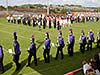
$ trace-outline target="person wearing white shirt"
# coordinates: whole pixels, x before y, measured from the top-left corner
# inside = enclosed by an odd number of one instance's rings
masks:
[[[10,21],[10,16],[7,16],[7,20],[9,24]]]
[[[91,69],[91,67],[85,60],[81,63],[83,64],[83,69],[84,75],[86,75],[86,71],[89,69]]]

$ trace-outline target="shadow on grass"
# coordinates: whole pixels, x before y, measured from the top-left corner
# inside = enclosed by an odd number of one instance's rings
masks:
[[[18,74],[23,68],[26,64],[27,60],[27,58],[21,62],[21,68],[20,66],[19,70],[16,71],[16,70],[10,75],[18,75]]]
[[[44,42],[44,41],[37,40],[36,42],[40,44],[38,45],[37,50],[41,47]]]
[[[13,63],[11,62],[9,63],[8,64],[4,66],[4,72],[5,72],[11,68]]]
[[[31,68],[35,70],[41,74],[44,75],[62,75],[68,72],[72,71],[81,67],[82,67],[81,61],[82,62],[84,60],[89,61],[94,55],[96,53],[100,52],[100,49],[94,48],[90,51],[85,51],[85,53],[83,54],[79,52],[75,52],[74,54],[75,55],[71,57],[67,55],[64,55],[64,59],[62,61],[61,59],[61,55],[59,54],[58,60],[53,59],[56,57],[49,56],[52,57],[50,59],[50,63],[44,63],[44,60],[42,60],[38,61],[38,66],[34,66],[33,62],[34,64],[34,60],[31,64],[30,67]],[[28,75],[34,75],[32,74],[28,73],[30,74]],[[83,74],[81,72],[81,74],[79,73],[81,75]]]
[[[19,70],[16,71],[16,70],[11,74],[14,75],[18,75],[18,74],[26,64],[28,60],[28,58],[26,59],[21,62],[21,66]],[[44,42],[45,41],[35,41],[40,44],[39,45],[37,48],[37,50],[41,47]],[[38,58],[38,60],[39,60],[39,59]],[[20,75],[21,75],[21,74],[20,73]]]

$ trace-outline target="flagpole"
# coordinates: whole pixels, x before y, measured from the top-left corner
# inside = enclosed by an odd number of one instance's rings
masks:
[[[98,18],[99,16],[99,2],[98,4]]]
[[[7,5],[6,10],[8,16],[8,0],[6,0],[6,7]]]
[[[49,0],[47,0],[47,15],[49,15]]]

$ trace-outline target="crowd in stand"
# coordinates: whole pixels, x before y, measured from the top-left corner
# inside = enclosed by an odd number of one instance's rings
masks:
[[[82,62],[83,66],[83,71],[84,75],[100,75],[100,53],[97,53],[97,55],[96,53],[92,59],[91,58],[88,64],[85,60]]]

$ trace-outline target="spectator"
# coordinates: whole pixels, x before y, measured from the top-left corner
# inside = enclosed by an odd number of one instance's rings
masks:
[[[94,55],[94,59],[96,64],[97,69],[100,71],[100,53],[98,53]]]
[[[85,60],[82,62],[83,66],[83,71],[85,75],[87,75],[86,72],[88,69],[91,69],[91,67]]]
[[[87,69],[86,71],[86,75],[96,75],[96,74],[95,70],[91,69]]]

